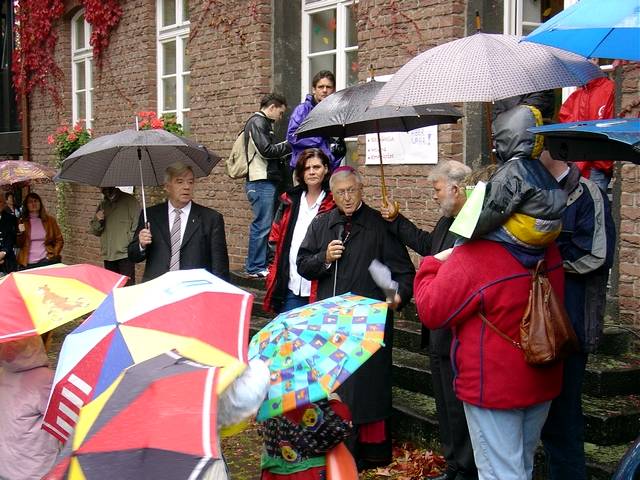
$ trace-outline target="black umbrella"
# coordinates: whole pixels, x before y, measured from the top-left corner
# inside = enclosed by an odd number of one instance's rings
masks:
[[[102,187],[125,185],[133,185],[142,186],[143,211],[146,223],[146,207],[144,193],[144,185],[158,186],[164,184],[164,172],[169,165],[179,161],[191,167],[196,178],[207,176],[221,158],[208,150],[205,146],[186,138],[158,129],[151,130],[125,130],[114,134],[101,136],[87,143],[71,154],[63,161],[61,170],[55,179],[72,181]]]
[[[434,125],[456,123],[458,119],[462,117],[461,113],[450,105],[446,104],[414,106],[410,107],[392,107],[388,106],[369,108],[370,103],[384,85],[384,82],[372,81],[356,85],[334,93],[314,107],[295,133],[302,138],[311,136],[340,137],[346,137],[377,132],[379,150],[383,204],[387,206],[387,196],[382,159],[381,146],[379,132],[405,132],[418,128]]]
[[[550,152],[554,158],[567,161],[589,161],[598,160],[629,161],[640,165],[640,119],[626,118],[608,119],[549,125],[528,129],[534,133],[544,135]]]

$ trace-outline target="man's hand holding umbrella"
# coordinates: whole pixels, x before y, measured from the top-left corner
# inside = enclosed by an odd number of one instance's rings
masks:
[[[146,227],[140,230],[138,238],[139,239],[139,243],[141,250],[147,249],[145,248],[152,243],[152,236],[149,223],[147,223]]]

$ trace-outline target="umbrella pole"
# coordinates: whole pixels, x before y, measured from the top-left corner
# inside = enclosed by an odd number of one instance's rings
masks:
[[[144,184],[142,168],[142,162],[141,158],[142,156],[140,147],[138,147],[137,150],[141,182],[141,192],[142,200],[143,216],[145,228],[148,228],[147,216],[146,211],[146,202],[144,188]],[[136,119],[137,122],[137,116]]]
[[[383,161],[380,135],[379,131],[378,120],[376,120],[376,132],[378,145],[380,166],[381,181],[382,199],[382,203],[385,210],[389,206],[383,165]],[[389,219],[393,219],[398,216],[399,210],[399,205],[397,201],[394,201],[392,206],[393,210],[389,216]]]
[[[487,131],[488,152],[489,158],[491,164],[496,164],[496,159],[493,151],[493,147],[491,121],[492,111],[490,102],[485,102],[485,123]]]

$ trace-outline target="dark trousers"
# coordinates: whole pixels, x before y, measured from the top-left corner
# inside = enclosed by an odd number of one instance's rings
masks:
[[[547,419],[542,431],[541,437],[546,455],[548,468],[548,479],[553,480],[586,480],[586,473],[584,449],[584,425],[581,398],[584,375],[589,354],[577,353],[568,357],[564,362],[563,383],[560,395],[552,401]]]
[[[453,371],[450,357],[437,354],[429,354],[430,366],[434,396],[436,404],[441,442],[444,456],[447,461],[447,474],[453,479],[460,480],[477,479],[477,473],[464,410],[462,403],[456,396],[453,389]]]
[[[104,268],[110,271],[124,275],[130,277],[125,286],[135,285],[135,263],[127,258],[117,260],[113,261],[104,260]]]

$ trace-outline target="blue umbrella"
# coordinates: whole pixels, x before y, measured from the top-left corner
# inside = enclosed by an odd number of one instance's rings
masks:
[[[544,23],[522,40],[555,47],[589,57],[630,60],[635,61],[640,60],[640,2],[636,0],[581,0]]]
[[[545,135],[550,152],[554,158],[569,161],[583,161],[607,159],[621,161],[630,161],[636,164],[640,164],[640,119],[634,118],[614,118],[616,119],[586,121],[548,125],[528,129],[533,133]]]

